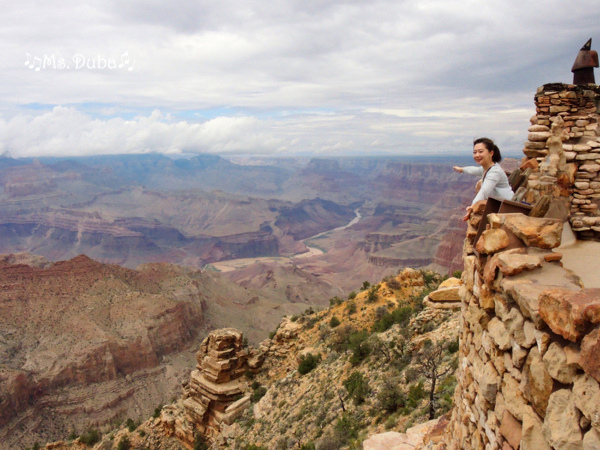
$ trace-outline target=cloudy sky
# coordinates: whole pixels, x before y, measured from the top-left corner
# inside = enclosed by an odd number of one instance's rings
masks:
[[[537,87],[549,82],[572,82],[571,66],[580,47],[592,36],[594,50],[600,46],[600,10],[596,0],[559,1],[421,0],[330,1],[182,0],[118,0],[75,1],[28,0],[4,3],[0,20],[0,149],[15,157],[51,155],[158,152],[168,154],[218,153],[271,155],[422,154],[470,152],[472,138],[489,135],[508,153],[520,153],[533,109],[533,96]]]

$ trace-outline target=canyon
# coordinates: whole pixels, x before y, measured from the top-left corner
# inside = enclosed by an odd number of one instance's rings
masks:
[[[218,157],[199,157],[177,161],[157,154],[66,159],[17,160],[0,157],[0,446],[32,445],[35,440],[48,442],[91,427],[109,428],[122,419],[148,417],[156,406],[175,396],[192,363],[194,346],[216,328],[229,327],[240,329],[251,343],[257,343],[274,330],[282,317],[324,308],[332,297],[342,297],[366,280],[376,281],[406,266],[429,266],[447,273],[460,267],[464,225],[459,218],[472,193],[472,180],[450,172],[450,163],[408,162],[370,158],[306,161],[295,166],[286,161],[240,165]],[[211,264],[246,258],[250,261],[228,272],[213,271]]]
[[[0,256],[0,432],[0,448],[32,444],[33,440],[48,441],[93,427],[109,426],[120,419],[147,417],[157,405],[178,394],[180,385],[193,358],[194,346],[213,329],[229,326],[241,328],[250,342],[257,342],[277,326],[282,315],[298,314],[312,307],[323,307],[332,296],[340,295],[341,291],[318,279],[307,280],[308,287],[284,283],[284,277],[269,271],[262,274],[266,281],[257,290],[252,286],[241,286],[215,273],[163,263],[142,264],[137,270],[96,262],[83,254],[70,260],[52,263],[42,258],[25,254]],[[268,286],[269,282],[283,287]]]
[[[375,280],[399,267],[431,265],[446,272],[457,269],[456,250],[440,244],[449,241],[444,236],[458,226],[456,219],[472,194],[473,180],[453,174],[450,163],[427,160],[417,162],[378,158],[313,159],[292,165],[288,160],[258,160],[242,166],[217,156],[199,156],[188,159],[171,159],[161,155],[122,155],[98,157],[22,159],[0,158],[0,253],[30,252],[54,261],[69,259],[83,253],[97,261],[133,268],[148,262],[168,262],[199,268],[211,263],[241,258],[291,256],[307,252],[305,239],[331,230],[313,243],[325,253],[297,262],[302,268],[346,290],[354,286],[347,283],[339,284],[351,274]],[[362,218],[349,229],[338,229],[353,220],[358,207]],[[354,270],[343,267],[350,254],[354,259]],[[341,271],[350,273],[336,277]]]

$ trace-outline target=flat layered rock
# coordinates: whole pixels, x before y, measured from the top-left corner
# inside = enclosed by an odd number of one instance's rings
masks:
[[[555,288],[542,292],[539,298],[539,313],[542,318],[554,332],[575,343],[582,338],[591,324],[600,324],[600,289],[586,289],[576,292],[568,289],[560,288]]]

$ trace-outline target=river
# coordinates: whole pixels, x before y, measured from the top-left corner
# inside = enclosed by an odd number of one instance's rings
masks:
[[[342,230],[351,226],[359,222],[362,217],[359,211],[359,208],[354,209],[355,217],[346,225],[322,232],[314,236],[307,238],[302,241],[309,251],[286,257],[263,257],[236,259],[221,261],[209,264],[204,267],[206,269],[211,267],[221,272],[227,272],[242,268],[254,263],[262,261],[270,261],[287,262],[293,260],[308,258],[314,256],[319,255],[324,253],[321,249],[307,245],[307,242],[311,240],[317,239],[330,233]]]

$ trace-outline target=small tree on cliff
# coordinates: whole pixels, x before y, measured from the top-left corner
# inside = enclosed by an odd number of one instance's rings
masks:
[[[453,370],[450,360],[447,365],[443,365],[444,358],[447,353],[447,347],[446,343],[440,343],[436,346],[429,339],[424,342],[423,347],[416,357],[416,369],[420,374],[425,376],[430,385],[429,394],[429,420],[435,419],[436,401],[436,386],[439,380]]]

